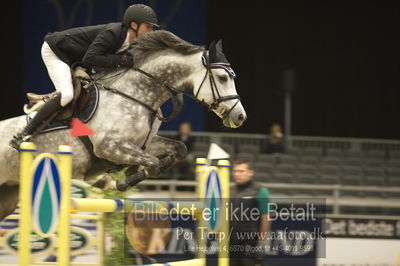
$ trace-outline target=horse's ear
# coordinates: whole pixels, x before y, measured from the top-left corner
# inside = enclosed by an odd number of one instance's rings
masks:
[[[224,63],[229,64],[229,63],[222,51],[222,41],[221,39],[216,42],[214,41],[210,44],[209,49],[209,62],[212,63]]]
[[[216,43],[214,39],[209,46],[209,58],[210,62],[215,62],[217,52],[216,47]]]
[[[217,51],[222,51],[222,39],[219,39],[216,44],[215,46]]]
[[[210,44],[209,46],[209,50],[214,49],[215,49],[216,43],[214,39]]]

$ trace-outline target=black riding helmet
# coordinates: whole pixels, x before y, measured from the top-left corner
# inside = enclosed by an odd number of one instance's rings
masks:
[[[127,28],[131,28],[129,24],[133,21],[137,23],[139,28],[140,24],[146,22],[157,27],[159,27],[157,17],[153,9],[150,7],[146,5],[140,4],[136,4],[129,6],[126,10],[123,17],[123,23]],[[131,29],[134,30],[137,35],[137,30]]]

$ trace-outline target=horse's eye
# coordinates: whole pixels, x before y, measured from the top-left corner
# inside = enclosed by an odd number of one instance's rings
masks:
[[[228,79],[226,75],[223,75],[218,77],[221,83],[222,82],[227,82]]]

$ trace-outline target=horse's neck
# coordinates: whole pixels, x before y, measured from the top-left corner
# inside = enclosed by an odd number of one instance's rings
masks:
[[[130,70],[119,79],[114,84],[122,89],[126,93],[150,106],[155,110],[161,107],[162,104],[170,98],[170,94],[167,89],[167,88],[161,84],[166,84],[180,91],[184,90],[183,84],[184,84],[191,73],[196,69],[196,65],[193,61],[200,57],[195,55],[189,56],[164,55],[166,56],[160,56],[139,67],[142,70],[150,74],[156,78],[156,81],[142,73],[134,70]]]

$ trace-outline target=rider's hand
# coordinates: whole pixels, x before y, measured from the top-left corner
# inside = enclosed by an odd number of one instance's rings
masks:
[[[120,58],[119,62],[118,67],[126,67],[130,68],[133,67],[134,63],[133,57],[132,54],[128,53],[126,53],[119,56]]]

